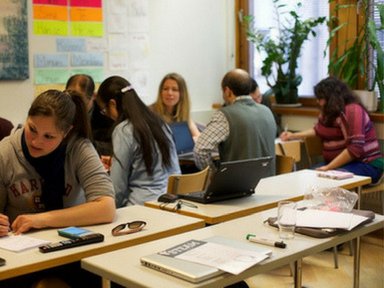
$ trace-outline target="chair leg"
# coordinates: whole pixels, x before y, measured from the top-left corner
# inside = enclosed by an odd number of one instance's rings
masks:
[[[338,253],[337,246],[335,246],[333,247],[334,261],[334,266],[336,270],[338,267]]]
[[[349,255],[352,256],[353,256],[353,250],[354,252],[353,245],[353,241],[351,241],[353,240],[349,241],[349,251],[350,251]]]

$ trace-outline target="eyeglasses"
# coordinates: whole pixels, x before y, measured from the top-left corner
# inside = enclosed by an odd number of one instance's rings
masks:
[[[138,220],[139,221],[135,221],[117,225],[116,227],[112,229],[112,234],[113,236],[117,236],[129,234],[141,231],[146,225],[146,223],[147,222]],[[127,226],[128,230],[127,230],[121,231],[126,228]]]

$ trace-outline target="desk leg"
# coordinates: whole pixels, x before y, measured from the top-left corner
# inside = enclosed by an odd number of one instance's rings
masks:
[[[109,280],[105,278],[102,278],[102,288],[109,288],[111,287],[110,283],[111,284]]]
[[[302,260],[301,258],[294,262],[294,287],[297,288],[301,288],[302,286]]]
[[[362,189],[362,187],[360,186],[356,188],[356,191],[358,195],[357,204],[357,210],[360,210],[361,204],[362,191],[361,193]]]
[[[358,288],[359,287],[360,275],[360,237],[357,237],[355,242],[354,261],[354,273],[353,286],[354,288]]]

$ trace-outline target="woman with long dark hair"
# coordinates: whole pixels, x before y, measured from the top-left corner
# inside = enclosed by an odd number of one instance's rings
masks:
[[[372,178],[373,183],[377,182],[383,173],[383,156],[381,152],[374,127],[365,108],[364,108],[359,99],[345,83],[336,78],[331,76],[319,82],[314,88],[315,95],[321,108],[321,113],[317,124],[311,129],[295,133],[287,132],[283,132],[280,137],[282,140],[301,139],[310,136],[318,135],[322,140],[323,144],[323,155],[325,163],[317,167],[317,170],[325,171],[335,169],[342,169],[358,175],[368,176]]]
[[[119,76],[111,76],[101,83],[97,93],[97,102],[104,114],[116,121],[112,136],[113,150],[113,156],[111,170],[111,177],[115,187],[117,207],[137,204],[143,205],[145,201],[155,200],[161,194],[165,193],[169,174],[181,173],[175,148],[169,128],[164,121],[144,104],[137,94],[133,86],[125,79]]]

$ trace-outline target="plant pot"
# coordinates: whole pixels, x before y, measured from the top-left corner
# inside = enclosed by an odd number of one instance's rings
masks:
[[[379,98],[381,99],[378,99],[378,107],[377,111],[381,113],[384,113],[384,100],[383,98]]]
[[[354,92],[359,98],[361,102],[367,110],[367,111],[372,112],[376,112],[378,109],[378,99],[377,92],[373,91],[363,90],[354,90]]]
[[[279,104],[297,104],[298,102],[298,91],[297,87],[292,87],[274,86],[273,89],[275,95],[276,103]]]

